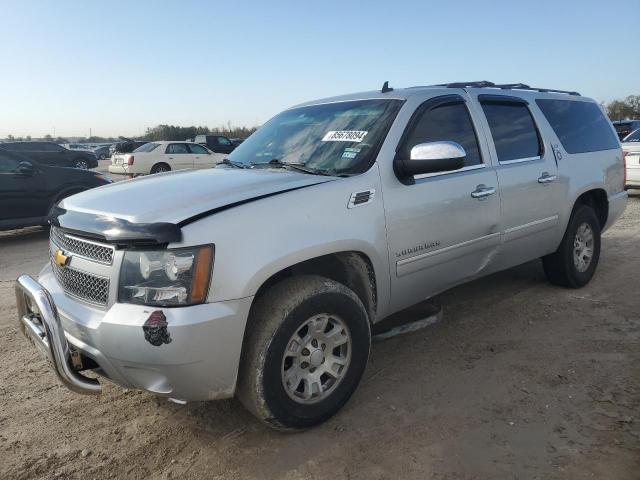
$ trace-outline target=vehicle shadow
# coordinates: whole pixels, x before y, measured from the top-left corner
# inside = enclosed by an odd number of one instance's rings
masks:
[[[38,240],[47,239],[49,235],[49,227],[41,227],[28,227],[20,229],[0,231],[0,247],[3,245],[7,245],[32,240]]]

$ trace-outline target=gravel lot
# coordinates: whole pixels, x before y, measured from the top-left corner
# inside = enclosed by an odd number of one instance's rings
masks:
[[[17,329],[13,281],[20,272],[36,274],[47,257],[47,233],[38,229],[0,233],[0,462],[0,478],[166,478],[289,479],[315,478],[388,479],[515,479],[640,479],[640,314],[639,275],[640,195],[632,198],[623,218],[605,235],[599,269],[591,284],[580,290],[566,290],[546,284],[538,261],[451,290],[435,299],[443,308],[443,321],[422,330],[374,344],[368,370],[354,397],[338,415],[320,427],[296,435],[275,433],[258,423],[235,401],[178,406],[147,394],[108,385],[100,397],[77,396],[60,386],[44,361]]]

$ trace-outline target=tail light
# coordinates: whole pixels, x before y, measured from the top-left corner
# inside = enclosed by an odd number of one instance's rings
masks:
[[[622,149],[622,153],[623,173],[624,171],[623,176],[624,179],[623,188],[626,187],[627,183],[627,173],[626,158],[628,154],[629,153],[623,150]]]
[[[127,165],[128,164],[130,166],[134,164],[134,155],[133,157],[132,155],[128,157]]]

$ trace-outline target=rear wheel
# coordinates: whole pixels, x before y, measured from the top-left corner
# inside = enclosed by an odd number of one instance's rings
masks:
[[[336,413],[348,400],[360,381],[368,359],[371,337],[369,323],[365,307],[355,293],[343,285],[322,277],[307,275],[288,279],[275,286],[256,302],[248,326],[238,384],[238,398],[258,418],[273,428],[284,430],[304,429],[324,421]]]
[[[169,165],[165,163],[159,163],[154,165],[151,169],[150,173],[153,174],[166,172],[171,171],[171,169]]]
[[[579,205],[573,212],[563,239],[556,253],[543,257],[543,267],[548,280],[552,283],[571,288],[579,288],[589,283],[595,272],[599,259],[601,244],[601,233],[599,221],[595,212],[589,205]]]

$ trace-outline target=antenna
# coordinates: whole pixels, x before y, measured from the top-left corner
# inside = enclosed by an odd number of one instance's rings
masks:
[[[381,93],[385,93],[393,91],[393,87],[389,87],[389,82],[387,81],[385,81],[382,87],[381,92]]]

